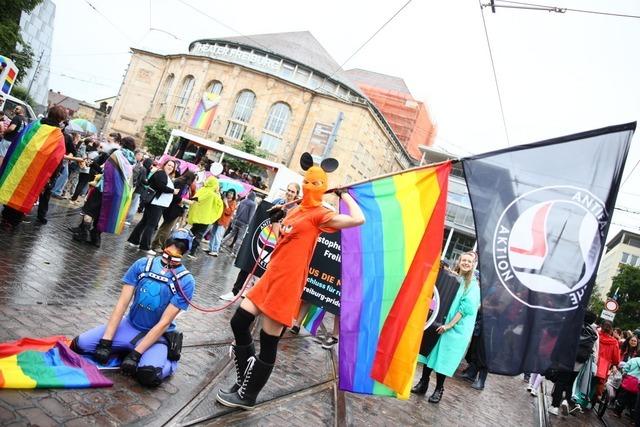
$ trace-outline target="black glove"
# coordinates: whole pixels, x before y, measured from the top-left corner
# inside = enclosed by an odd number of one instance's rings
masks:
[[[337,195],[340,199],[343,194],[347,193],[347,190],[345,189],[337,188],[332,191]]]
[[[121,374],[133,376],[136,373],[137,367],[141,357],[140,353],[134,350],[133,350],[124,358],[121,364]]]
[[[112,340],[100,339],[95,351],[94,358],[97,362],[103,365],[107,363],[112,350]]]
[[[270,209],[267,212],[269,216],[271,223],[276,223],[282,220],[286,215],[283,208],[280,206],[275,206]]]

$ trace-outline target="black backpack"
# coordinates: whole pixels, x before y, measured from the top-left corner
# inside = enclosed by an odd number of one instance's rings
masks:
[[[588,360],[592,353],[594,344],[598,338],[597,334],[594,330],[590,325],[583,325],[580,335],[576,357],[576,361],[580,363],[584,363]]]

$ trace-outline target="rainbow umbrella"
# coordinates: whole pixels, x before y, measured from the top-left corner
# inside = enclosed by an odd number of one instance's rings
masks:
[[[95,125],[91,122],[85,119],[76,118],[69,121],[69,124],[66,129],[68,131],[72,131],[84,133],[97,133],[97,129]]]

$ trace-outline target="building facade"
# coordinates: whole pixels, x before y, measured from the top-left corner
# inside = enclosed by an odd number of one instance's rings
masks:
[[[78,118],[87,120],[93,123],[99,133],[103,131],[106,121],[108,115],[107,106],[102,104],[98,106],[91,103],[73,98],[65,95],[57,91],[48,90],[47,110],[48,109],[53,106],[61,106],[67,109],[70,118]]]
[[[25,42],[31,46],[34,54],[33,63],[30,69],[19,71],[26,74],[21,83],[24,87],[29,89],[29,94],[38,105],[36,109],[36,113],[44,113],[46,109],[49,86],[50,67],[52,47],[52,40],[56,7],[52,0],[44,0],[30,13],[22,13],[20,20],[20,26],[21,34]]]
[[[623,264],[640,267],[640,235],[629,231],[621,230],[606,246],[606,251],[602,258],[596,279],[596,291],[601,298],[606,301],[606,296],[612,286],[613,279],[617,274],[621,265]]]
[[[191,43],[188,54],[162,55],[135,49],[120,92],[109,119],[108,130],[141,137],[145,126],[164,116],[171,127],[212,140],[238,146],[246,133],[257,139],[270,160],[281,163],[295,170],[299,169],[298,160],[302,152],[309,151],[318,161],[326,157],[338,158],[342,166],[331,176],[334,183],[347,183],[412,166],[415,162],[380,111],[347,76],[313,36],[307,32],[294,32],[219,39],[199,40]]]

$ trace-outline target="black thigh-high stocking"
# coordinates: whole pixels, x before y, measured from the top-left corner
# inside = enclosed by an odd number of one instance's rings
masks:
[[[280,336],[275,336],[267,334],[264,330],[260,330],[260,350],[259,359],[264,362],[268,364],[274,364],[276,360],[277,348]]]
[[[236,345],[241,346],[252,344],[252,339],[250,331],[251,324],[255,318],[253,314],[240,307],[236,311],[231,319],[230,323],[234,336]]]

